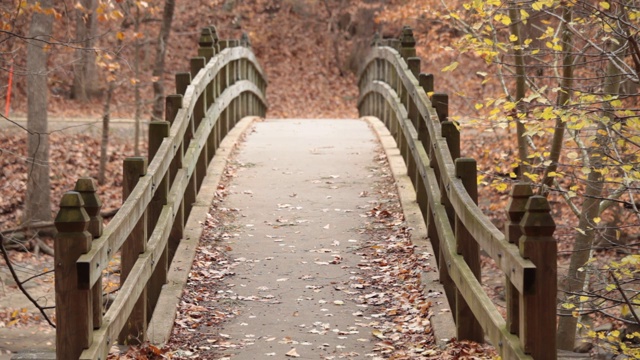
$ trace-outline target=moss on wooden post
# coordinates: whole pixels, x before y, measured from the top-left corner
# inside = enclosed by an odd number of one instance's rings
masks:
[[[532,355],[536,359],[557,359],[556,337],[557,243],[553,236],[556,226],[550,211],[550,207],[545,197],[541,196],[532,196],[527,200],[526,211],[520,223],[522,234],[519,246],[521,256],[530,260],[536,265],[535,279],[527,279],[524,293],[520,295],[520,338],[525,352]]]
[[[81,255],[86,253],[91,249],[92,236],[88,231],[90,220],[89,216],[84,208],[84,202],[80,193],[75,191],[69,191],[63,195],[60,204],[60,209],[55,219],[55,226],[58,232],[54,240],[55,254],[55,289],[56,311],[56,358],[61,359],[77,359],[83,350],[91,345],[92,341],[93,321],[93,314],[92,293],[91,289],[78,289],[78,276],[76,262]]]
[[[77,179],[74,190],[81,194],[84,204],[84,208],[90,218],[89,222],[88,231],[92,236],[94,240],[102,236],[103,230],[103,219],[100,213],[102,207],[102,203],[97,194],[98,187],[96,182],[93,178],[87,177]],[[92,294],[92,300],[93,326],[95,330],[102,325],[103,317],[103,302],[102,279],[101,277],[93,286],[91,290]]]
[[[481,274],[480,251],[478,244],[463,223],[458,215],[455,216],[455,227],[456,249],[458,254],[462,255],[465,261],[479,282],[481,281]],[[475,341],[480,343],[484,341],[484,333],[480,324],[460,292],[456,290],[456,322],[458,339]],[[460,178],[465,189],[474,203],[468,206],[477,205],[478,201],[477,176],[477,165],[475,160],[471,158],[459,158],[455,160],[455,167],[456,177]]]
[[[505,237],[509,242],[518,246],[522,232],[520,226],[520,222],[525,213],[525,207],[528,200],[533,194],[531,185],[526,183],[518,183],[513,185],[507,207],[508,211],[508,222],[505,226]],[[510,280],[509,274],[505,275],[505,293],[507,312],[506,320],[508,330],[514,334],[519,334],[519,294],[517,290]]]
[[[141,218],[140,218],[122,246],[121,254],[121,285],[125,282],[135,263],[141,254],[145,252],[148,237],[147,228],[147,211],[145,211]],[[138,344],[144,340],[147,324],[147,288],[145,287],[134,307],[125,325],[120,333],[118,340],[120,344]],[[142,176],[145,176],[147,172],[147,159],[143,157],[129,157],[124,160],[123,167],[123,202],[127,200]]]

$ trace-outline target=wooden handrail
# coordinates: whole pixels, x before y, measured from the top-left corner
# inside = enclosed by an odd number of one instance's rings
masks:
[[[416,57],[412,29],[405,27],[400,39],[381,40],[376,38],[359,74],[360,93],[358,107],[361,116],[375,116],[383,121],[395,139],[417,193],[417,198],[438,263],[443,284],[458,324],[458,338],[483,341],[483,330],[504,359],[556,359],[556,350],[549,338],[555,339],[556,255],[552,250],[556,244],[549,229],[531,221],[545,215],[545,224],[553,226],[553,221],[542,203],[546,204],[546,199],[537,198],[530,205],[522,185],[515,196],[519,199],[519,224],[509,224],[512,236],[508,237],[485,216],[468,190],[476,177],[475,166],[461,166],[473,160],[459,159],[459,131],[454,123],[448,121],[448,101],[446,93],[434,93],[433,76],[420,73],[420,61]],[[505,275],[509,292],[507,297],[509,318],[505,320],[480,285],[477,261],[466,263],[480,254],[469,254],[477,251],[481,247],[495,262]],[[522,244],[529,236],[532,240],[526,243],[537,250],[524,251]],[[544,319],[532,313],[534,306],[524,304],[528,302],[538,304],[535,311],[542,312]],[[527,227],[529,235],[514,230],[514,226]],[[469,330],[476,321],[481,327],[480,332]],[[523,235],[519,242],[512,238],[516,233]]]
[[[65,193],[55,224],[59,231],[56,243],[61,247],[56,253],[56,312],[58,321],[56,355],[60,359],[105,359],[112,344],[116,339],[129,343],[144,340],[146,325],[151,317],[162,284],[166,282],[166,269],[181,237],[192,203],[206,173],[206,169],[221,141],[243,116],[264,116],[267,108],[265,93],[267,82],[263,71],[246,41],[225,40],[218,42],[214,27],[203,28],[197,57],[191,60],[192,78],[189,73],[179,75],[176,84],[179,94],[167,96],[167,120],[150,124],[149,161],[140,157],[145,171],[131,173],[126,198],[118,213],[104,229],[97,227],[99,208],[93,180],[89,178],[79,180],[76,191]],[[122,263],[127,264],[118,293],[113,303],[102,317],[102,279],[109,262],[125,245],[128,250],[122,250]],[[147,213],[154,218],[149,221]]]

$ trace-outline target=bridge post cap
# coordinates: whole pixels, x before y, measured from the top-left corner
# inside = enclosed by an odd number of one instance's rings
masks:
[[[211,32],[212,37],[214,41],[214,43],[217,43],[219,39],[219,37],[217,29],[215,25],[211,25],[208,27]]]
[[[59,233],[80,232],[86,231],[89,224],[90,218],[85,209],[84,208],[84,202],[79,192],[75,191],[67,191],[62,197],[60,204],[60,209],[55,218],[55,226]]]
[[[203,27],[201,30],[199,41],[199,46],[202,47],[212,47],[214,43],[214,41],[211,29],[208,27]]]
[[[521,232],[526,236],[552,236],[556,227],[553,217],[551,216],[549,203],[544,196],[534,195],[528,199],[525,207],[526,211],[520,223]]]
[[[102,205],[100,198],[96,194],[98,188],[94,179],[90,177],[84,177],[79,179],[78,179],[75,185],[74,190],[80,194],[84,203],[84,207],[89,215],[90,216],[97,216]]]
[[[416,43],[416,41],[414,37],[413,31],[411,27],[405,25],[402,30],[401,36],[400,37],[400,41],[403,48],[408,48],[415,47]]]
[[[249,37],[247,33],[245,32],[244,31],[241,35],[240,41],[240,45],[247,48],[251,47],[251,45]]]
[[[380,45],[380,42],[381,38],[380,33],[376,31],[373,37],[371,44],[372,47],[375,47]]]
[[[507,213],[510,221],[516,223],[520,222],[525,213],[526,205],[529,198],[533,196],[533,192],[531,184],[527,183],[517,183],[512,186],[510,193],[510,197],[507,206],[508,211]]]
[[[134,156],[132,157],[128,157],[124,159],[123,163],[123,167],[133,172],[140,174],[142,176],[146,175],[148,161],[146,157],[138,156]]]

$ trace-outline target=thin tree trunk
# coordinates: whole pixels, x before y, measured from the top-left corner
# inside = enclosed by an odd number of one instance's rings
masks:
[[[95,62],[95,53],[92,49],[95,42],[94,40],[96,25],[96,19],[95,12],[97,4],[95,0],[83,0],[79,3],[82,5],[82,9],[76,10],[76,40],[81,47],[80,49],[76,50],[76,61],[73,66],[74,70],[74,78],[72,92],[72,97],[83,102],[87,101],[89,97],[96,94],[97,80],[97,68]]]
[[[108,88],[104,105],[103,122],[101,142],[101,151],[99,169],[98,180],[99,184],[104,185],[106,181],[106,166],[108,158],[108,154],[107,154],[109,143],[109,137],[110,109],[110,105],[115,87],[115,82],[111,81]]]
[[[29,172],[28,177],[25,210],[25,222],[50,221],[52,217],[51,208],[49,168],[49,151],[47,113],[48,92],[47,77],[47,53],[44,49],[45,43],[37,40],[29,40],[27,46],[27,93],[28,113],[27,128],[29,133],[28,138],[28,160]],[[32,16],[29,33],[29,37],[34,39],[47,40],[52,31],[53,17],[42,12],[35,12]],[[40,5],[45,9],[52,7],[52,0],[41,0]]]
[[[590,259],[597,226],[593,219],[599,216],[599,206],[603,188],[602,175],[598,170],[602,168],[603,150],[607,146],[606,127],[605,123],[599,121],[594,142],[589,152],[590,172],[587,177],[587,181],[583,204],[574,246],[566,279],[562,284],[562,289],[565,293],[565,299],[575,293],[582,291],[587,280],[585,271],[579,271]],[[571,313],[562,312],[559,321],[557,336],[558,348],[564,350],[573,350],[575,343],[578,317],[571,316]],[[617,96],[618,94],[622,77],[619,68],[610,60],[607,67],[603,82],[604,94]],[[611,53],[618,53],[626,43],[622,38],[612,43]],[[613,110],[609,102],[604,102],[603,116],[613,118]]]
[[[167,45],[171,29],[171,27],[175,6],[175,0],[165,0],[162,22],[162,26],[160,32],[156,49],[156,55],[154,68],[152,73],[154,78],[153,86],[154,94],[154,100],[152,112],[152,120],[158,121],[163,120],[164,104],[164,73]]]
[[[561,89],[558,94],[557,103],[557,108],[563,108],[570,99],[573,83],[574,58],[573,53],[573,33],[568,29],[568,25],[572,20],[573,10],[566,6],[563,9],[562,34],[563,60],[562,64],[563,68],[562,77],[560,84]],[[564,141],[564,135],[566,127],[566,122],[559,117],[556,120],[549,158],[551,162],[545,171],[541,189],[541,194],[547,196],[550,187],[553,183],[554,177],[548,175],[556,171]]]
[[[140,125],[142,109],[142,103],[140,89],[140,55],[141,45],[140,41],[137,37],[134,44],[134,75],[135,79],[134,90],[135,112],[134,118],[135,122],[134,139],[134,156],[140,156]],[[140,30],[140,9],[136,4],[136,13],[134,23],[134,30],[137,35]]]
[[[525,97],[526,87],[526,66],[522,49],[523,43],[520,26],[520,4],[512,0],[508,2],[509,10],[509,17],[511,21],[510,29],[512,34],[517,37],[514,50],[514,54],[516,78],[516,94],[513,100],[516,104],[518,112],[522,113],[526,112],[525,103],[521,100]],[[530,166],[524,163],[528,160],[528,150],[525,135],[526,129],[524,123],[515,116],[519,160],[520,160],[518,177],[522,180],[529,181],[523,174],[529,171]]]

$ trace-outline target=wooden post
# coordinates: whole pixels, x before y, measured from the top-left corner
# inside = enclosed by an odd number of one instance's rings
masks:
[[[448,120],[449,113],[448,104],[448,95],[444,93],[434,93],[431,98],[432,104],[436,111],[440,122],[444,122]]]
[[[455,217],[455,227],[456,249],[458,254],[462,255],[465,261],[479,282],[481,281],[481,273],[480,250],[478,244],[463,223],[457,214]],[[481,326],[468,304],[463,297],[460,291],[456,291],[456,326],[458,339],[463,340],[469,340],[481,343],[484,342],[484,334]],[[455,166],[456,176],[461,179],[462,183],[474,204],[478,204],[477,175],[477,165],[475,160],[471,158],[459,158],[455,160]]]
[[[168,258],[169,263],[171,262],[176,251],[183,236],[185,222],[184,211],[185,201],[181,200],[179,204],[174,204],[176,213],[174,223],[171,230],[168,242],[169,253]],[[182,95],[171,95],[166,98],[166,104],[165,119],[173,124],[177,113],[182,107]],[[169,189],[173,184],[177,171],[182,168],[184,153],[184,144],[181,143],[171,164],[169,169],[170,177],[170,182]],[[195,192],[195,187],[191,188],[189,185],[186,191],[190,191]],[[195,193],[189,196],[189,197],[195,200]],[[187,197],[186,192],[184,196]]]
[[[446,140],[452,160],[456,161],[455,160],[460,157],[460,133],[457,126],[454,122],[450,121],[446,121],[442,123],[441,130],[441,134]]]
[[[93,323],[91,289],[78,289],[78,276],[76,262],[81,255],[87,253],[91,247],[92,236],[87,230],[91,219],[83,207],[84,203],[79,192],[69,191],[63,195],[60,204],[60,209],[55,220],[55,226],[58,232],[54,240],[55,262],[56,333],[56,358],[61,359],[77,359],[85,348],[89,347],[92,342]]]
[[[148,300],[147,304],[148,308],[147,310],[148,314],[153,314],[163,285],[166,284],[168,267],[168,243],[157,262],[155,269],[148,283],[147,292]],[[149,204],[147,210],[148,217],[147,230],[149,236],[153,233],[163,208],[167,204],[167,200],[169,192],[170,172],[170,168],[157,187]],[[152,121],[149,125],[149,143],[148,158],[149,164],[153,160],[164,139],[169,136],[170,130],[170,123],[166,121]]]
[[[434,78],[433,74],[420,73],[418,77],[419,83],[419,84],[424,90],[427,95],[431,92],[435,91],[434,90]]]
[[[207,144],[206,141],[199,154],[194,175],[196,182],[196,189],[199,189],[206,174],[208,161],[207,148]],[[205,90],[197,100],[195,106],[193,114],[194,126],[196,132],[204,118],[206,111],[206,94],[207,90],[205,87]],[[205,65],[205,59],[202,57],[196,57],[191,59],[191,69],[192,79]]]
[[[215,54],[215,50],[213,46],[214,41],[210,27],[205,27],[201,29],[201,33],[199,41],[198,56],[205,58],[205,63],[208,63]],[[205,114],[214,101],[214,84],[213,80],[207,84],[205,100]],[[203,67],[207,65],[205,64]]]
[[[125,282],[130,272],[140,255],[146,250],[147,234],[147,211],[144,213],[132,231],[128,236],[121,249],[121,276],[120,281],[122,285]],[[143,291],[120,334],[118,342],[126,345],[138,344],[144,341],[144,336],[146,332],[147,322],[147,286]],[[141,177],[146,175],[147,167],[147,159],[143,157],[129,157],[124,160],[123,167],[123,203],[129,197]]]
[[[415,49],[416,42],[414,37],[412,28],[408,26],[403,26],[402,33],[400,37],[400,43],[401,47],[400,49],[400,53],[403,59],[408,62],[408,59],[416,56],[416,47]]]
[[[509,202],[507,206],[508,210],[508,222],[505,226],[505,236],[508,241],[516,246],[519,246],[519,241],[522,234],[520,226],[520,222],[525,213],[525,207],[528,200],[533,194],[531,185],[527,183],[517,183],[511,189]],[[508,272],[505,276],[505,293],[507,312],[506,320],[508,330],[514,334],[519,334],[519,293],[515,287],[511,282]]]
[[[452,160],[454,161],[460,157],[460,149],[459,132],[452,122],[446,121],[442,123],[441,132],[441,136],[445,138],[447,143]],[[441,203],[445,209],[452,228],[455,228],[455,213],[449,198],[448,193],[441,178],[442,172],[446,170],[441,168],[442,164],[434,164],[434,169],[438,178],[441,195]],[[456,290],[455,285],[450,277],[448,265],[441,261],[439,262],[440,280],[443,285],[452,309],[456,309]],[[445,245],[440,244],[439,248],[441,252]],[[442,259],[442,253],[438,259]],[[434,159],[433,155],[431,158]]]
[[[545,197],[536,195],[529,198],[526,205],[526,212],[520,223],[522,234],[519,245],[521,256],[530,260],[536,265],[536,273],[532,282],[525,284],[525,291],[520,296],[520,337],[524,350],[536,359],[549,359],[553,360],[557,359],[556,337],[557,243],[553,237],[556,225],[550,212],[549,205]]]
[[[89,177],[85,177],[77,180],[74,188],[81,196],[84,203],[84,208],[89,217],[89,221],[88,232],[92,235],[93,241],[101,236],[103,231],[103,219],[100,213],[102,203],[97,194],[98,187],[94,179]],[[92,296],[93,328],[96,329],[102,327],[103,317],[103,302],[102,277],[91,288]]]
[[[176,87],[176,93],[183,96],[185,95],[187,87],[190,85],[191,81],[191,73],[189,72],[178,72],[180,73],[176,73],[175,77]]]

